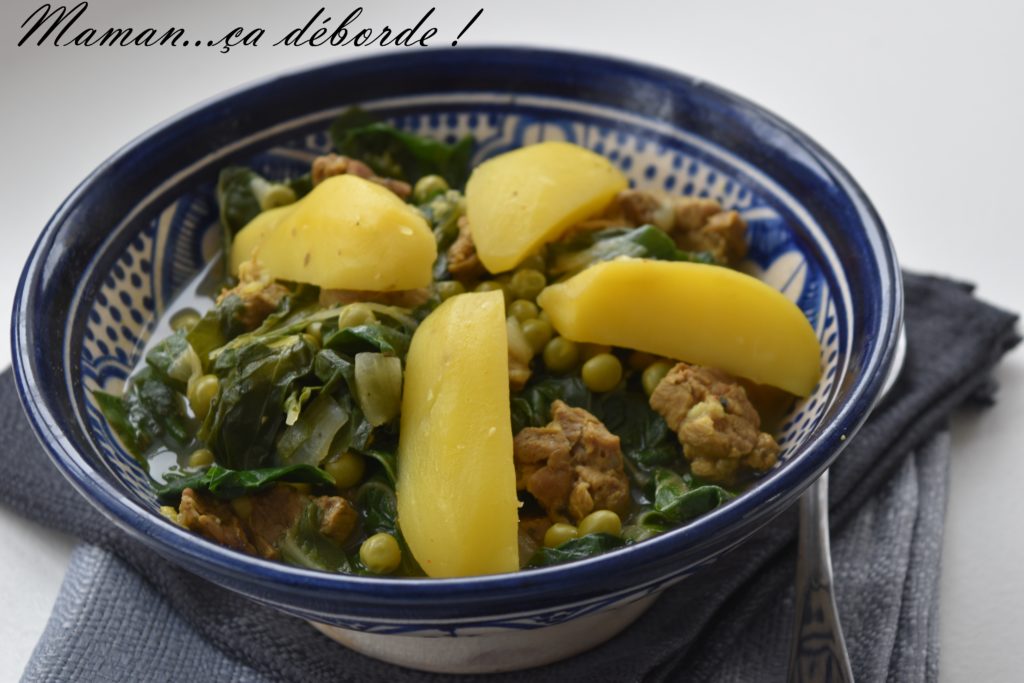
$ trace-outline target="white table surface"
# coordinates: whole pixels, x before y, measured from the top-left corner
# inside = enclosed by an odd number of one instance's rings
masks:
[[[862,184],[886,222],[904,267],[953,275],[977,283],[979,296],[1019,311],[1024,305],[1024,217],[1021,210],[1024,146],[1024,4],[1004,1],[942,2],[684,2],[486,2],[395,2],[367,3],[361,26],[412,23],[431,5],[442,5],[433,16],[447,45],[481,5],[486,11],[463,38],[461,45],[522,44],[606,52],[695,74],[748,96],[803,128],[837,156]],[[1,150],[0,320],[9,320],[17,277],[33,243],[49,215],[77,182],[116,148],[173,113],[241,83],[307,63],[378,54],[379,48],[271,48],[270,43],[220,54],[212,49],[17,47],[22,24],[39,0],[5,0],[0,11]],[[1024,583],[1018,581],[1024,561],[1024,498],[1019,494],[1024,468],[1016,420],[1024,411],[1024,358],[1016,351],[1000,367],[1001,401],[992,409],[960,416],[954,422],[954,455],[943,563],[941,624],[943,681],[1017,679],[1024,628]],[[46,623],[74,542],[0,510],[0,681],[18,677]],[[204,40],[239,25],[268,28],[268,37],[305,22],[321,1],[296,0],[286,3],[94,0],[78,26],[181,26]],[[0,335],[0,368],[10,363],[9,337]],[[340,3],[333,10],[344,14],[358,3]]]

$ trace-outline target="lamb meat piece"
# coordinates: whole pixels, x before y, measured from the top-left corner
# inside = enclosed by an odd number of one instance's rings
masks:
[[[269,559],[279,559],[277,545],[286,532],[294,526],[309,500],[309,496],[286,484],[277,484],[268,490],[251,496],[251,510],[246,521],[250,537],[260,556]]]
[[[470,231],[467,216],[461,216],[458,220],[459,235],[447,250],[448,271],[458,280],[471,280],[483,275],[486,271],[478,256]]]
[[[775,464],[780,449],[774,437],[760,430],[760,417],[748,398],[743,387],[725,372],[679,362],[657,386],[650,398],[651,407],[665,418],[667,424],[677,435],[694,475],[719,483],[732,484],[742,468],[758,472],[767,470]]]
[[[377,176],[370,166],[359,160],[332,153],[315,158],[310,169],[314,187],[330,177],[348,174],[365,179],[380,185],[388,189],[404,201],[410,196],[412,189],[408,183],[395,179]]]
[[[355,527],[358,519],[358,513],[348,500],[339,496],[320,496],[314,500],[320,510],[320,533],[338,543],[343,544],[348,539]]]
[[[197,492],[187,487],[182,493],[178,514],[178,522],[186,528],[214,542],[229,548],[254,555],[258,553],[250,541],[239,518],[228,503],[218,500],[212,496]]]
[[[242,309],[238,316],[239,321],[248,329],[254,329],[262,323],[264,319],[276,310],[281,300],[290,293],[287,288],[273,281],[257,262],[250,260],[239,264],[239,282],[234,288],[222,290],[217,299],[218,304],[228,297],[234,295],[242,300]]]
[[[611,434],[597,418],[583,409],[571,407],[557,399],[551,406],[551,423],[544,427],[523,429],[514,439],[514,457],[517,474],[517,489],[528,491],[545,510],[552,521],[578,521],[594,510],[609,509],[623,516],[628,511],[630,503],[629,482],[624,470],[624,464],[619,437]]]

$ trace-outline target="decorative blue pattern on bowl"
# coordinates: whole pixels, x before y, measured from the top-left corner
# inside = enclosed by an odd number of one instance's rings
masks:
[[[375,633],[446,634],[541,627],[633,602],[704,568],[794,500],[839,451],[864,418],[878,391],[895,342],[901,308],[898,272],[885,234],[863,196],[841,168],[804,136],[753,105],[704,84],[653,69],[596,58],[533,50],[462,50],[425,52],[414,60],[385,57],[312,69],[229,95],[171,122],[128,147],[89,177],[54,217],[32,255],[18,292],[14,335],[18,381],[31,417],[59,467],[82,492],[117,522],[172,560],[284,611],[328,624]],[[117,390],[135,365],[154,318],[217,247],[219,236],[213,186],[218,168],[240,162],[278,178],[306,172],[313,157],[330,149],[325,131],[333,117],[353,103],[375,111],[399,127],[448,141],[470,133],[478,142],[475,161],[539,140],[566,139],[612,158],[636,186],[712,198],[741,213],[750,225],[749,271],[779,289],[800,306],[821,339],[823,376],[814,393],[795,408],[783,426],[781,463],[753,489],[729,505],[685,527],[648,542],[572,566],[504,576],[440,581],[378,579],[320,574],[235,554],[164,522],[141,467],[119,444],[95,405],[93,389]],[[498,72],[516,75],[514,87],[496,92]],[[461,74],[445,83],[431,73]]]

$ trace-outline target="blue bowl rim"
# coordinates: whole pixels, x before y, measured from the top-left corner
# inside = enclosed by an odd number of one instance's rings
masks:
[[[325,591],[340,591],[348,601],[370,605],[381,602],[382,594],[390,606],[407,606],[419,600],[438,605],[448,600],[469,604],[486,596],[489,606],[522,595],[564,597],[567,580],[579,586],[601,586],[631,567],[660,564],[683,552],[696,552],[716,546],[716,537],[737,525],[746,524],[750,532],[768,522],[829,466],[864,421],[878,397],[893,357],[902,319],[902,281],[892,246],[881,220],[868,198],[841,164],[806,134],[768,110],[730,91],[688,75],[623,59],[568,51],[496,46],[492,47],[432,49],[416,56],[420,60],[459,52],[467,60],[514,54],[544,60],[572,59],[591,64],[595,70],[619,69],[652,80],[684,88],[701,87],[731,108],[743,110],[790,137],[828,171],[831,179],[852,203],[866,232],[872,236],[881,276],[882,311],[879,320],[879,341],[836,419],[795,458],[727,506],[664,535],[611,553],[566,565],[517,573],[449,579],[393,579],[323,573],[267,561],[228,550],[169,524],[123,495],[78,453],[67,438],[32,377],[37,370],[32,359],[32,300],[38,289],[41,261],[59,228],[109,168],[138,151],[168,129],[282,80],[362,62],[399,65],[409,57],[393,54],[307,66],[252,82],[208,99],[155,126],[122,147],[87,176],[58,207],[35,244],[17,285],[11,336],[17,389],[33,428],[54,464],[79,492],[119,526],[150,544],[160,553],[190,568],[200,567],[238,587],[254,583],[275,586],[312,597]],[[589,594],[605,592],[594,587]]]

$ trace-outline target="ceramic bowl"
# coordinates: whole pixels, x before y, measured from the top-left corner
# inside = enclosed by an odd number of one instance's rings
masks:
[[[627,626],[666,588],[707,567],[792,503],[838,454],[856,431],[879,394],[897,338],[902,309],[900,277],[890,242],[868,200],[843,168],[807,136],[759,106],[705,82],[659,69],[595,56],[536,50],[459,48],[390,55],[315,67],[242,88],[177,116],[121,149],[87,178],[61,205],[36,244],[18,285],[12,335],[18,387],[32,423],[54,462],[76,488],[116,524],[170,561],[259,602],[304,619],[355,650],[411,667],[443,671],[495,671],[543,664],[592,647]],[[315,155],[329,151],[328,125],[337,114],[355,103],[404,129],[450,141],[468,133],[477,139],[475,161],[539,140],[569,140],[604,154],[628,175],[635,186],[710,197],[741,213],[750,226],[749,270],[782,291],[804,311],[821,340],[822,379],[811,396],[798,404],[782,426],[780,464],[734,501],[686,526],[649,541],[571,565],[512,574],[448,580],[370,578],[319,573],[238,554],[176,527],[162,517],[142,470],[118,443],[90,395],[93,389],[117,390],[136,363],[156,317],[219,246],[214,185],[220,167],[245,163],[272,177],[303,171]]]

